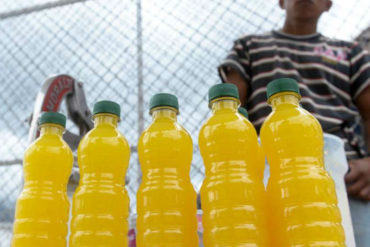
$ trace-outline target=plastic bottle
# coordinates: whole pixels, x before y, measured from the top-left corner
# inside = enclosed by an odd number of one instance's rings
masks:
[[[230,247],[253,246],[266,246],[265,207],[264,201],[265,193],[262,178],[259,174],[259,169],[264,164],[258,164],[262,161],[256,154],[259,150],[256,131],[250,122],[238,113],[239,97],[237,87],[232,84],[219,84],[209,88],[209,105],[212,110],[212,115],[202,127],[199,136],[199,147],[205,166],[206,174],[201,190],[201,200],[203,212],[204,242],[204,247],[215,247],[226,246]]]
[[[268,183],[267,190],[270,208],[269,213],[271,246],[287,247],[292,246],[332,246],[341,247],[345,246],[344,232],[341,223],[340,211],[337,206],[337,200],[334,182],[324,168],[323,135],[319,122],[309,113],[299,106],[300,97],[298,85],[296,81],[292,79],[283,78],[271,82],[267,87],[268,102],[272,107],[272,111],[263,124],[261,131],[261,141],[270,166],[270,177]]]
[[[84,136],[79,145],[78,150],[78,162],[80,169],[80,183],[73,197],[71,229],[71,234],[69,244],[70,247],[128,247],[128,224],[129,200],[125,186],[125,174],[128,167],[130,152],[129,146],[126,140],[121,133],[117,130],[120,114],[120,106],[114,102],[108,101],[100,101],[95,104],[93,111],[94,128]]]
[[[39,120],[40,126],[40,137],[29,146],[25,153],[24,160],[24,187],[22,192],[17,201],[12,242],[11,247],[28,247],[32,246],[43,247],[65,247],[68,228],[69,203],[66,192],[68,179],[71,173],[73,162],[73,157],[72,152],[62,137],[66,122],[66,117],[60,113],[54,112],[44,112]]]
[[[247,120],[249,118],[248,114],[248,110],[247,112],[246,108],[242,107],[239,107],[238,110],[239,114],[243,115]]]
[[[265,157],[263,151],[263,150],[259,143],[258,144],[258,148],[259,146],[258,153],[255,155],[260,159],[256,164],[262,165],[259,167],[258,172],[259,176],[263,179],[264,175],[265,165]],[[243,115],[248,121],[248,111],[243,107],[239,107],[238,110],[239,114]]]
[[[142,183],[137,194],[137,211],[138,215],[137,222],[137,247],[198,247],[196,208],[196,194],[190,180],[190,168],[192,157],[192,151],[193,147],[191,138],[187,131],[177,122],[178,106],[178,101],[175,95],[161,93],[153,96],[150,101],[150,110],[153,120],[149,127],[143,132],[140,138],[138,146],[138,154],[143,174]]]

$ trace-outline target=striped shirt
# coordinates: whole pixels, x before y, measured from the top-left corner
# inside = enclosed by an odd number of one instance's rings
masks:
[[[348,160],[363,157],[365,148],[359,146],[359,141],[354,132],[359,113],[353,101],[370,83],[370,55],[356,43],[337,40],[328,38],[318,33],[313,35],[299,36],[285,34],[277,31],[261,35],[249,35],[236,40],[232,49],[223,62],[219,67],[219,73],[223,81],[226,81],[227,73],[231,68],[237,70],[244,78],[248,85],[247,107],[250,119],[258,131],[271,110],[267,103],[266,94],[266,87],[269,82],[277,78],[288,77],[295,79],[299,82],[300,91],[302,96],[301,105],[318,119],[322,126],[324,132],[333,134],[343,139]]]

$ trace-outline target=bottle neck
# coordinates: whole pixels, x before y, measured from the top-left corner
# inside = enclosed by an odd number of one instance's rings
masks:
[[[94,123],[95,126],[108,125],[108,126],[117,127],[119,119],[117,115],[105,113],[100,113],[98,114],[97,114],[93,117]]]
[[[211,104],[211,108],[213,113],[220,111],[227,111],[236,112],[238,107],[239,103],[238,99],[229,97],[222,97],[224,98],[220,98],[216,99],[209,104]]]
[[[49,135],[53,135],[62,136],[64,131],[64,127],[60,125],[48,123],[44,124],[42,124],[40,128],[40,136]]]
[[[154,108],[151,113],[153,121],[164,119],[166,120],[177,121],[177,113],[178,113],[176,109],[171,107],[157,107],[159,108]]]
[[[268,101],[271,106],[273,110],[277,109],[277,108],[282,106],[289,107],[298,107],[299,105],[300,99],[300,95],[292,92],[283,92],[272,96]]]

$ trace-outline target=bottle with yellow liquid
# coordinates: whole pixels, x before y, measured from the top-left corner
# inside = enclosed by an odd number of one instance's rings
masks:
[[[60,113],[54,112],[44,112],[40,119],[40,137],[28,147],[25,153],[24,160],[24,187],[22,192],[17,201],[12,242],[11,247],[65,247],[68,228],[69,203],[66,192],[68,179],[71,173],[73,162],[73,157],[72,152],[67,144],[62,138],[66,122],[66,117]]]
[[[190,181],[190,169],[193,147],[191,138],[187,131],[177,122],[177,116],[179,107],[177,98],[173,95],[161,93],[153,96],[150,101],[150,110],[153,120],[149,127],[142,133],[138,145],[138,153],[143,175],[142,179],[142,183],[137,194],[137,247],[198,247],[199,242],[197,233],[196,202],[196,193]]]
[[[205,179],[201,188],[201,201],[203,213],[204,247],[233,247],[252,246],[261,247],[266,245],[265,197],[265,190],[259,170],[263,165],[260,158],[256,155],[259,151],[257,134],[251,123],[244,117],[238,113],[239,98],[237,86],[231,84],[219,84],[209,88],[209,105],[212,110],[212,115],[202,127],[199,136],[199,146],[206,170]]]
[[[256,168],[258,172],[259,177],[263,179],[264,177],[265,162],[265,158],[262,147],[261,147],[259,143],[258,144],[258,153],[255,154],[257,159],[260,159],[255,163],[260,165],[261,166]],[[239,114],[243,115],[248,121],[248,113],[247,109],[243,107],[239,107],[238,110]]]
[[[272,107],[272,113],[266,118],[261,130],[261,142],[270,166],[270,176],[267,188],[269,211],[271,246],[287,247],[294,246],[328,246],[345,247],[345,236],[342,228],[340,212],[338,208],[334,182],[324,169],[323,134],[319,122],[309,113],[299,106],[300,97],[298,83],[292,79],[283,78],[271,82],[267,87],[268,102]]]
[[[71,234],[69,244],[70,247],[128,247],[128,224],[129,200],[125,186],[125,174],[128,167],[130,152],[129,146],[126,140],[121,133],[117,130],[120,114],[120,106],[114,102],[110,101],[99,101],[94,106],[93,113],[94,127],[81,141],[78,148],[78,162],[80,170],[80,180],[79,185],[73,197],[71,229]]]
[[[238,113],[242,115],[247,119],[249,118],[248,111],[245,109],[247,108],[241,107],[238,108]]]

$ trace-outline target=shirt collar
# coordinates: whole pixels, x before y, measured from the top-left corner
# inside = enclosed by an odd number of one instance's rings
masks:
[[[320,33],[316,33],[305,35],[298,35],[288,34],[281,31],[274,30],[273,33],[276,37],[277,36],[289,39],[296,40],[302,40],[300,41],[307,40],[314,40],[318,39],[321,35]]]

